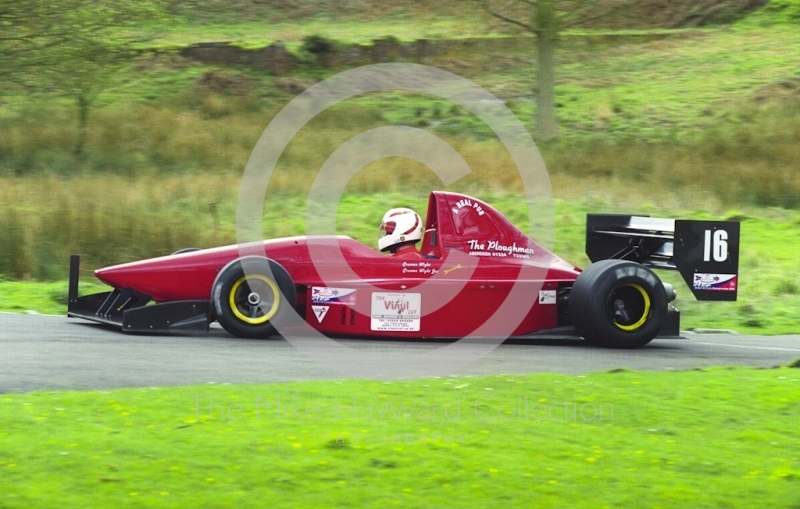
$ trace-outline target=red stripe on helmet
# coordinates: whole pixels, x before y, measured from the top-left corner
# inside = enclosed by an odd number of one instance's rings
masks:
[[[407,231],[402,234],[402,235],[406,235],[412,232],[418,227],[420,219],[418,215],[415,214],[415,224]]]

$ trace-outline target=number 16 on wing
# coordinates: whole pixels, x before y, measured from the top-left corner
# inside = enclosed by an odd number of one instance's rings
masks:
[[[735,301],[737,297],[740,223],[733,221],[706,221],[678,220],[675,223],[674,244],[674,261],[685,281],[698,300]]]
[[[703,262],[710,262],[713,254],[713,262],[725,262],[728,258],[728,232],[724,229],[718,229],[714,230],[706,228],[705,233]]]

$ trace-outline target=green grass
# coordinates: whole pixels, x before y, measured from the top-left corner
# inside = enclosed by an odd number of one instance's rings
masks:
[[[38,392],[0,397],[0,504],[4,507],[262,507],[268,502],[271,507],[507,507],[796,507],[800,500],[800,444],[795,427],[800,414],[800,372],[796,369],[739,369],[649,373],[622,371],[573,376],[547,374],[464,378],[438,378],[387,383],[356,381],[129,389],[88,392]]]
[[[754,26],[796,25],[800,24],[800,1],[796,0],[770,0],[760,9],[736,24],[745,27]]]
[[[741,104],[783,93],[774,83],[798,77],[800,46],[795,26],[777,26],[767,29],[721,29],[678,32],[665,38],[648,41],[622,41],[615,43],[592,43],[590,38],[566,37],[559,48],[556,75],[557,112],[563,136],[569,139],[622,139],[626,137],[684,142],[699,141],[708,130],[734,131],[750,121],[737,112]],[[513,55],[467,55],[455,62],[440,58],[435,63],[454,69],[504,98],[516,100],[513,110],[523,119],[532,119],[535,112],[533,89],[536,72],[533,56]]]
[[[586,42],[592,38],[567,37],[559,51],[557,98],[562,138],[540,146],[551,172],[650,179],[657,186],[701,186],[737,204],[800,206],[800,184],[794,164],[800,155],[800,108],[796,96],[800,49],[792,27],[779,26],[770,28],[722,29],[677,32],[667,38],[642,42]],[[13,176],[91,172],[127,175],[186,172],[240,172],[264,127],[291,97],[292,83],[305,87],[338,71],[306,65],[287,77],[276,78],[259,71],[199,65],[172,55],[156,55],[134,65],[121,86],[105,91],[90,117],[86,154],[81,160],[74,157],[76,110],[66,102],[51,101],[43,96],[25,99],[10,97],[0,108],[0,175]],[[434,97],[390,92],[357,98],[324,114],[304,129],[284,160],[297,172],[317,168],[338,143],[370,127],[389,124],[419,127],[449,139],[486,140],[493,137],[484,124],[460,108]],[[459,73],[500,96],[528,128],[533,127],[535,112],[532,89],[536,78],[532,54],[522,51],[501,54],[494,52],[438,56],[424,62]]]
[[[749,121],[739,115],[740,103],[782,92],[776,83],[797,77],[800,49],[795,27],[781,25],[772,27],[724,28],[665,32],[661,30],[649,31],[655,39],[639,38],[625,30],[618,40],[604,41],[597,35],[607,31],[583,31],[565,35],[558,49],[556,84],[558,111],[563,136],[567,138],[621,138],[633,136],[654,140],[696,140],[707,130],[721,125],[736,128]],[[535,113],[533,101],[536,72],[534,43],[532,38],[530,49],[519,51],[480,51],[429,57],[420,62],[446,69],[472,80],[506,100],[514,101],[514,112],[530,125]],[[165,105],[174,104],[176,95],[193,95],[192,87],[202,73],[215,67],[188,62],[167,53],[143,58],[119,80],[122,84],[105,92],[100,99],[100,104],[126,105],[132,101],[145,102],[161,99]],[[273,28],[253,25],[176,25],[163,37],[187,43],[211,40],[233,41],[248,47],[259,46],[248,36],[236,36],[240,31],[264,38]],[[320,30],[290,27],[282,38],[295,48],[306,35],[322,35],[345,42],[352,40],[366,41],[392,35],[404,37],[379,24],[320,22]],[[319,80],[339,71],[319,68],[308,62],[288,75]],[[254,91],[257,95],[280,94],[270,77],[263,73],[239,70],[238,73],[254,74],[258,83]],[[43,96],[26,101],[52,109],[52,99]],[[411,116],[420,104],[398,103]],[[283,96],[275,101],[282,105],[287,98]],[[458,38],[454,33],[445,38]]]
[[[66,313],[68,286],[68,281],[37,282],[15,281],[8,281],[0,280],[0,311],[30,312],[62,315]],[[90,271],[84,271],[79,289],[80,295],[108,291],[108,287],[93,279]]]

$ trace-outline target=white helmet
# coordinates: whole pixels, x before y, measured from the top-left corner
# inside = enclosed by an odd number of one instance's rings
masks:
[[[380,229],[383,234],[379,239],[378,243],[380,251],[385,251],[396,245],[411,242],[416,243],[422,238],[423,232],[423,226],[419,215],[411,209],[405,208],[395,208],[387,211],[383,217]]]

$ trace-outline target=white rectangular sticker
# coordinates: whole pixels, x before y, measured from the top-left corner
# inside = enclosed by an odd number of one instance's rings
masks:
[[[693,289],[698,290],[721,291],[736,291],[737,287],[737,275],[733,274],[721,274],[699,273],[695,273],[693,280]]]
[[[371,330],[380,331],[420,331],[421,306],[421,293],[402,293],[376,292],[372,294],[371,311]]]
[[[556,304],[557,291],[553,290],[541,290],[539,293],[539,304]]]
[[[312,304],[340,304],[354,305],[356,300],[356,289],[324,287],[312,287],[312,297],[311,295]]]

